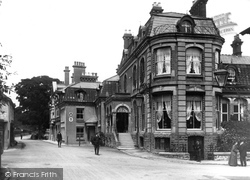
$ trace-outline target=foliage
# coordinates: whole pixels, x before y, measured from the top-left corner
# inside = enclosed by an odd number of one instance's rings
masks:
[[[53,79],[47,76],[37,76],[39,77],[34,77],[30,79],[22,79],[19,83],[15,85],[15,90],[17,94],[17,100],[19,101],[19,105],[20,106],[15,109],[15,113],[16,119],[24,124],[31,125],[35,126],[40,133],[42,129],[43,130],[44,130],[49,127],[49,105],[50,97],[52,93],[52,81],[60,81],[57,79]]]
[[[234,143],[243,140],[247,143],[248,147],[249,150],[250,148],[250,122],[246,121],[231,121],[227,122],[223,122],[222,125],[223,129],[224,127],[224,132],[218,137],[217,148],[218,151],[224,152],[231,151],[231,149]]]
[[[13,74],[7,69],[10,67],[11,67],[12,59],[12,57],[8,55],[0,55],[0,101],[1,99],[0,108],[2,104],[3,103],[5,102],[1,100],[4,100],[8,97],[3,94],[8,93],[10,93],[14,85],[7,85],[7,81],[9,76]]]

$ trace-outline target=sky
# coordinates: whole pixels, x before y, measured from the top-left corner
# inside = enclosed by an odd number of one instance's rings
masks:
[[[1,0],[0,13],[0,42],[2,46],[0,49],[0,54],[10,54],[13,58],[12,66],[10,70],[17,73],[9,78],[8,83],[17,83],[24,79],[44,75],[64,81],[64,72],[65,66],[69,66],[72,74],[73,71],[72,66],[75,61],[84,62],[86,66],[86,72],[97,73],[99,77],[98,80],[102,81],[117,74],[116,70],[122,58],[123,42],[122,37],[126,30],[131,30],[132,34],[136,36],[140,25],[144,25],[150,17],[149,13],[155,0],[152,0],[74,0]],[[249,15],[250,0],[208,0],[207,7],[207,17],[212,17],[225,13],[231,12],[230,21],[237,23],[234,34],[224,35],[225,41],[221,54],[232,54],[232,49],[230,45],[234,38],[235,33],[239,33],[250,26]],[[175,12],[188,14],[194,0],[165,0],[160,2],[164,12]],[[243,55],[250,56],[250,35],[239,36],[243,42],[242,49]],[[16,104],[15,94],[11,93],[11,98]]]

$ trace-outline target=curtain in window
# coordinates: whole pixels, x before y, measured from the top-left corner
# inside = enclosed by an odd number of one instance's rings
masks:
[[[200,69],[200,63],[199,56],[193,56],[193,63],[194,73],[196,74],[200,74],[201,72],[200,71],[201,67]]]
[[[192,60],[192,56],[187,56],[186,59],[186,69],[187,73],[186,71],[187,74],[191,73],[192,62],[191,64]]]
[[[191,120],[190,119],[192,108],[192,102],[191,101],[187,101],[187,120]]]
[[[171,102],[169,101],[164,102],[166,103],[166,109],[169,119],[171,119],[171,115],[170,117],[171,111]]]
[[[197,101],[193,103],[194,107],[194,111],[196,119],[199,121],[201,121],[202,117],[201,108],[201,102],[197,102]]]
[[[158,108],[157,109],[156,115],[157,123],[159,123],[163,118],[163,108],[162,103],[157,103]]]
[[[240,109],[241,120],[244,120],[244,114],[246,110],[246,104],[242,101],[241,100]]]
[[[156,56],[157,60],[157,70],[156,68],[157,74],[170,74],[170,69],[171,65],[170,62],[171,58],[170,49],[168,48],[164,48],[162,49],[158,49],[157,52]]]
[[[194,55],[188,56],[187,54],[186,61],[186,68],[187,74],[193,73],[194,74],[200,74],[201,72],[201,67],[200,60],[199,56],[192,56]]]

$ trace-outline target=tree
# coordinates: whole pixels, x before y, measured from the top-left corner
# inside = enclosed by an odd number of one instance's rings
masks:
[[[16,114],[17,120],[21,122],[25,125],[31,125],[35,127],[38,131],[38,134],[41,135],[42,131],[45,131],[49,126],[49,105],[50,97],[52,93],[52,81],[56,81],[59,82],[59,80],[58,79],[54,79],[47,76],[37,76],[39,77],[34,77],[30,79],[22,79],[19,83],[15,85],[15,90],[17,94],[17,99],[19,102],[19,107],[16,108]]]
[[[0,55],[0,108],[5,101],[7,97],[8,98],[9,97],[5,96],[5,93],[10,93],[14,85],[7,85],[7,81],[9,76],[12,74],[8,69],[10,66],[11,68],[12,58],[12,57],[8,55]]]

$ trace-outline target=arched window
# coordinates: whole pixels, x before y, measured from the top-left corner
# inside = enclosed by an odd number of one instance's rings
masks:
[[[144,83],[145,75],[145,67],[144,58],[142,58],[140,62],[140,83],[143,84]]]
[[[137,82],[136,79],[137,81],[137,76],[136,69],[137,71],[136,66],[134,66],[133,69],[133,87],[136,88],[137,86]]]
[[[124,93],[127,93],[127,75],[125,75],[124,78]]]
[[[169,74],[171,73],[171,48],[167,47],[163,48],[161,48],[156,50],[154,54],[155,54],[156,70],[156,75]]]
[[[186,73],[189,74],[200,75],[201,73],[201,67],[202,57],[201,50],[197,48],[188,48],[186,51]]]

